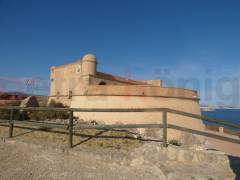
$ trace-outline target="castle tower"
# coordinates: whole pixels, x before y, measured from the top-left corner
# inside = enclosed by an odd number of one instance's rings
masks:
[[[87,55],[83,56],[82,61],[82,76],[87,75],[96,75],[96,71],[97,61],[96,57],[92,54],[85,54]]]

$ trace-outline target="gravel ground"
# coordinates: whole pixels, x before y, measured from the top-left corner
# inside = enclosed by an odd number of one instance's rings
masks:
[[[9,141],[6,143],[0,142],[0,179],[8,180],[13,179],[23,180],[30,179],[102,179],[106,180],[119,179],[130,179],[134,180],[141,179],[166,179],[162,173],[159,169],[154,167],[142,168],[123,165],[118,164],[114,163],[108,163],[104,162],[97,158],[93,156],[87,156],[58,151],[53,149],[45,149],[41,147],[35,145],[31,145],[14,141]]]
[[[142,144],[138,140],[103,138],[106,136],[121,136],[125,137],[127,133],[115,132],[108,132],[102,133],[98,131],[83,131],[79,133],[83,135],[83,137],[74,136],[74,144],[81,144],[70,150],[67,147],[68,136],[64,134],[33,131],[14,128],[14,138],[8,139],[8,127],[0,127],[0,137],[2,138],[0,142],[0,179],[8,180],[13,179],[23,180],[30,179],[90,179],[102,179],[106,180],[119,179],[166,179],[162,172],[157,167],[137,167],[128,165],[125,159],[130,150],[137,148]],[[86,137],[91,134],[98,134],[101,138],[92,138]]]
[[[0,179],[6,180],[47,179],[84,179],[93,179],[116,180],[120,179],[135,180],[147,179],[152,180],[163,180],[167,179],[174,180],[191,180],[195,179],[208,180],[222,180],[239,178],[240,176],[235,174],[228,164],[221,165],[221,163],[208,161],[201,163],[194,163],[173,161],[162,155],[162,149],[159,142],[150,142],[140,143],[139,140],[113,139],[104,139],[104,132],[99,134],[103,139],[91,139],[84,137],[80,139],[82,143],[71,149],[66,148],[67,140],[67,135],[58,134],[14,129],[14,138],[8,139],[6,136],[8,131],[8,127],[0,127]],[[106,135],[127,135],[125,134],[119,134],[109,133]],[[75,143],[79,142],[79,137],[75,137]]]

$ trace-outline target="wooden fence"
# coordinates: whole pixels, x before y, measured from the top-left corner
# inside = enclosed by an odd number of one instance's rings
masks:
[[[36,126],[49,128],[53,128],[68,129],[69,140],[68,141],[68,145],[70,148],[73,147],[73,129],[94,129],[109,130],[117,128],[121,129],[130,128],[163,128],[163,133],[161,141],[162,141],[164,147],[167,147],[167,131],[169,128],[186,132],[204,136],[208,137],[222,140],[234,143],[240,144],[240,138],[233,138],[204,131],[201,131],[180,126],[168,123],[168,113],[176,114],[181,116],[193,118],[197,120],[204,120],[208,122],[214,123],[221,126],[238,129],[240,130],[240,125],[231,123],[224,120],[215,119],[193,114],[176,110],[165,108],[151,108],[129,109],[100,109],[66,108],[60,108],[38,107],[29,107],[25,108],[21,107],[0,107],[0,109],[10,110],[10,119],[0,119],[0,123],[7,123],[9,126],[9,139],[13,136],[14,125],[19,125]],[[120,125],[115,124],[111,125],[88,125],[84,124],[74,125],[73,120],[73,112],[162,112],[162,121],[157,124],[124,124]],[[41,111],[64,112],[69,112],[69,119],[68,124],[42,122],[35,120],[20,120],[14,119],[14,111],[20,111],[18,112],[29,111]]]

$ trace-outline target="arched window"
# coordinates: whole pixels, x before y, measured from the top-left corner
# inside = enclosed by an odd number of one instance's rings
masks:
[[[98,84],[101,85],[106,85],[107,83],[103,81],[102,81]]]

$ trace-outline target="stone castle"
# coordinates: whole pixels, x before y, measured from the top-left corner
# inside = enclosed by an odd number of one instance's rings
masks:
[[[51,67],[51,78],[50,100],[53,99],[62,103],[72,108],[127,108],[131,109],[138,108],[168,108],[200,115],[201,113],[199,103],[199,98],[197,92],[191,90],[169,87],[163,87],[161,80],[133,80],[96,71],[98,62],[96,57],[91,54],[87,54],[82,59],[70,64],[57,67]],[[111,124],[118,123],[122,124],[127,123],[161,123],[161,112],[145,112],[137,113],[129,112],[125,113],[113,112],[109,113],[101,112],[83,112],[74,114],[74,115],[86,121],[94,120],[102,123]],[[201,129],[204,127],[201,121],[185,117],[178,115],[170,114],[168,118],[170,123],[172,123],[186,127]],[[172,132],[173,136],[168,138],[175,138],[181,135],[177,132]]]

